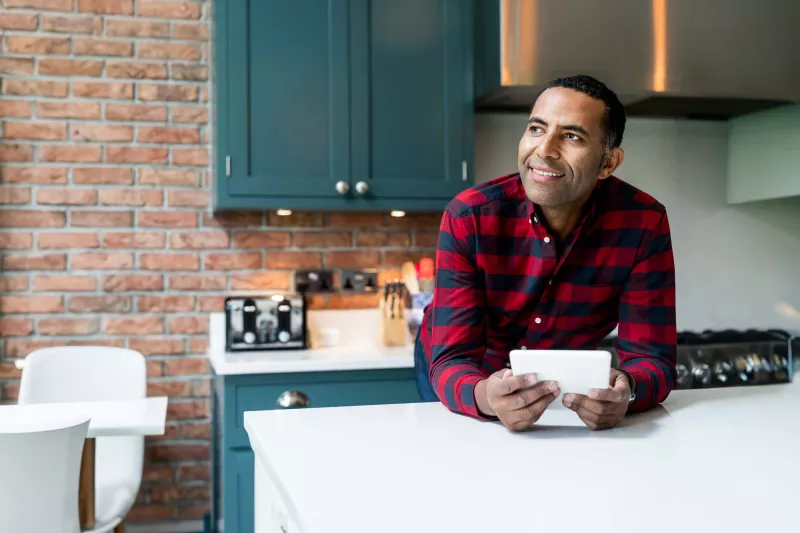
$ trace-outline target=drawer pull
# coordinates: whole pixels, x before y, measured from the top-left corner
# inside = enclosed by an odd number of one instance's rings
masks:
[[[298,391],[285,391],[278,397],[277,406],[284,409],[303,408],[310,406],[310,398],[302,392]]]

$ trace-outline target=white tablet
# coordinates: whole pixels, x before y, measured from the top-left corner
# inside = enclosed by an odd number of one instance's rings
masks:
[[[588,394],[589,390],[593,388],[606,389],[609,385],[612,353],[602,350],[528,350],[511,350],[510,355],[511,368],[514,375],[533,373],[537,374],[539,381],[556,381],[560,389],[560,396],[547,408],[556,407],[562,407],[562,397],[565,393]]]

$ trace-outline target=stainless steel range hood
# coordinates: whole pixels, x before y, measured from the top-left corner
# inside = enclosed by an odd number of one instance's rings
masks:
[[[800,101],[800,0],[476,0],[476,105],[477,109],[528,110],[541,86],[554,78],[580,73],[589,74],[604,82],[617,92],[631,116],[655,116],[722,119]]]

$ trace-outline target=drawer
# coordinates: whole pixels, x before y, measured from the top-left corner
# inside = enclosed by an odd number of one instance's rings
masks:
[[[243,412],[250,411],[279,409],[278,399],[286,392],[293,397],[301,397],[307,400],[309,408],[385,404],[410,403],[420,401],[412,369],[391,369],[376,371],[325,372],[300,374],[244,376],[225,377],[224,424],[223,438],[225,447],[249,447],[249,440],[243,424]]]

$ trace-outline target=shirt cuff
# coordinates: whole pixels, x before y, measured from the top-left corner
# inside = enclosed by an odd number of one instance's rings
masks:
[[[650,407],[650,381],[651,377],[650,374],[643,370],[635,367],[625,368],[619,367],[632,376],[635,381],[635,400],[629,405],[628,412],[635,412],[642,411]]]
[[[464,415],[483,420],[494,421],[499,419],[494,416],[488,416],[484,414],[478,409],[478,405],[475,393],[477,383],[487,378],[483,374],[477,373],[465,376],[461,379],[458,385],[458,390],[461,406],[461,410]]]

